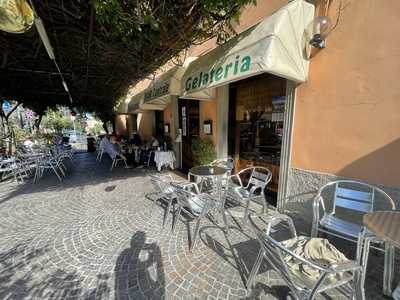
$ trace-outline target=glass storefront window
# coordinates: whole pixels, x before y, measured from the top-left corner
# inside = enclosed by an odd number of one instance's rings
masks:
[[[234,146],[231,142],[230,149],[230,154],[235,157],[236,165],[239,170],[249,166],[265,166],[273,172],[273,181],[270,186],[271,190],[277,190],[283,129],[284,112],[286,97],[286,80],[272,75],[267,74],[240,81],[230,86],[230,117],[229,124],[230,128],[229,132],[230,138],[234,140]]]

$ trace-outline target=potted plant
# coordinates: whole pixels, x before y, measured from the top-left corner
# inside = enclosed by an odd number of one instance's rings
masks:
[[[215,150],[215,148],[213,142],[208,138],[203,138],[197,137],[192,140],[192,142],[191,149],[193,154],[194,160],[195,165],[205,165],[210,163],[214,160],[216,155]]]

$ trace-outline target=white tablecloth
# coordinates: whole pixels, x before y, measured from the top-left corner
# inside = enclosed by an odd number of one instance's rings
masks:
[[[174,169],[174,163],[176,160],[175,156],[173,151],[155,151],[155,155],[154,160],[156,164],[158,171],[161,171],[161,169],[163,166],[167,166],[169,165],[171,169]]]

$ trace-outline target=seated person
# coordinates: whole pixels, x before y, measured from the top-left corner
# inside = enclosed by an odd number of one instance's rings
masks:
[[[134,133],[133,131],[133,136],[131,142],[134,145],[139,146],[143,143],[142,142],[140,135],[135,131]]]
[[[151,147],[155,148],[160,146],[160,144],[158,140],[153,136],[152,135],[148,143],[148,146]]]
[[[109,154],[112,159],[114,159],[117,155],[121,157],[122,159],[126,160],[126,157],[121,153],[120,153],[118,145],[116,144],[114,139],[111,136],[111,142],[110,140],[108,135],[106,134],[103,138],[100,143],[100,148],[104,149],[105,152]],[[113,140],[114,142],[113,144],[112,142]]]

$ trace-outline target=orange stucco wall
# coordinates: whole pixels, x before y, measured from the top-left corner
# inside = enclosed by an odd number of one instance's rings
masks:
[[[171,136],[173,124],[172,113],[172,103],[168,104],[164,110],[163,117],[164,115],[164,124],[169,124],[170,128],[170,133],[169,133]]]
[[[292,158],[292,167],[330,173],[340,176],[365,180],[378,184],[400,187],[400,90],[398,80],[400,76],[400,26],[399,17],[400,1],[394,0],[365,0],[361,1],[343,1],[346,5],[342,12],[338,25],[328,38],[327,48],[322,50],[311,59],[309,81],[297,87]],[[337,5],[341,1],[333,1],[336,5],[332,5],[329,13],[335,22],[337,16]]]
[[[121,135],[125,135],[127,132],[126,120],[127,116],[125,115],[117,115],[115,121],[116,133]]]
[[[218,127],[217,129],[217,102],[215,101],[200,101],[200,127],[201,137],[205,137],[210,138],[213,142],[215,146],[217,142]],[[212,122],[212,135],[204,134],[203,129],[203,122],[209,120],[213,121]]]
[[[137,115],[137,131],[139,135],[140,135],[143,141],[149,140],[153,134],[154,126],[154,112],[152,111],[146,111]]]

